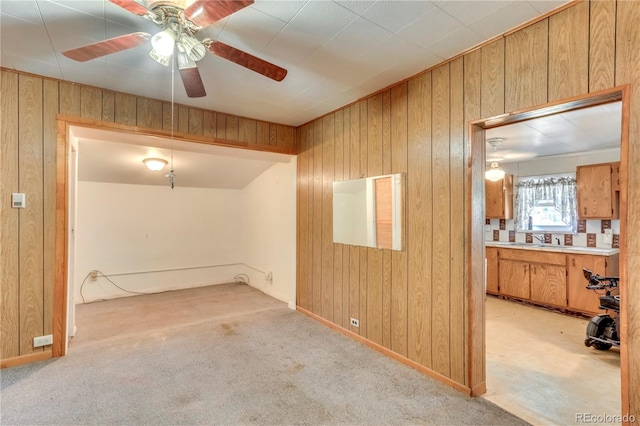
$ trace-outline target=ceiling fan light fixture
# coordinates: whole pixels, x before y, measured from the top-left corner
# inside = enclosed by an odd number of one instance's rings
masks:
[[[157,158],[147,158],[143,160],[143,162],[150,171],[159,171],[163,169],[167,164],[167,161],[163,159]]]
[[[192,60],[196,62],[200,60],[204,57],[206,53],[206,49],[204,45],[194,37],[189,35],[182,35],[178,43],[178,46],[182,46],[188,55]]]
[[[154,49],[152,49],[149,54],[150,57],[160,64],[166,66],[168,66],[170,62],[171,56],[172,55],[163,55],[159,53]]]
[[[174,50],[176,39],[176,33],[170,28],[165,28],[164,30],[159,32],[152,37],[151,42],[153,48],[159,55],[166,56],[171,56]]]
[[[495,182],[499,180],[504,178],[505,174],[505,171],[501,168],[497,162],[493,162],[490,167],[490,169],[485,172],[485,178],[488,180]]]
[[[178,44],[177,60],[178,68],[179,70],[183,70],[193,68],[197,66],[193,59],[189,57],[189,56],[182,46]]]

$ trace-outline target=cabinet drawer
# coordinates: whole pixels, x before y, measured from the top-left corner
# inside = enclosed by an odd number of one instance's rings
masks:
[[[499,249],[499,258],[502,259],[514,260],[533,263],[541,263],[564,266],[566,263],[566,255],[559,253],[540,251],[533,250],[503,249]]]

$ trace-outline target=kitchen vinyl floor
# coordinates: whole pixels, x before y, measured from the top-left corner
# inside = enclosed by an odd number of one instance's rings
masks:
[[[584,346],[585,331],[588,320],[565,315],[488,295],[486,301],[486,343],[487,393],[483,396],[488,400],[535,425],[561,425],[585,423],[577,417],[582,413],[598,416],[611,416],[620,415],[620,355],[618,350],[599,351]],[[606,421],[599,424],[618,424]]]

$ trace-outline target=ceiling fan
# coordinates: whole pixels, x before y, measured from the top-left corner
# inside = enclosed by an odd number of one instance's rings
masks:
[[[174,53],[176,53],[176,61],[187,95],[192,98],[207,96],[196,62],[204,57],[207,50],[216,55],[277,81],[282,81],[287,74],[287,70],[219,41],[209,39],[199,40],[194,36],[199,30],[231,14],[252,4],[255,0],[197,0],[183,8],[184,0],[164,1],[146,0],[147,8],[134,0],[108,0],[112,3],[130,12],[151,20],[163,29],[153,36],[144,32],[137,32],[112,38],[70,50],[62,52],[68,58],[82,62],[136,47],[151,39],[152,50],[149,55],[160,64],[168,66]]]

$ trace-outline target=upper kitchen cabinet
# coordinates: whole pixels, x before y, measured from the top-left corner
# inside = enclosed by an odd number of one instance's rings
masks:
[[[619,216],[619,196],[620,192],[619,179],[619,162],[614,163],[607,163],[578,166],[576,171],[577,189],[578,214],[581,219],[617,219]]]
[[[513,218],[513,175],[506,174],[504,178],[494,182],[489,180],[485,180],[485,194],[486,218],[511,219]]]

